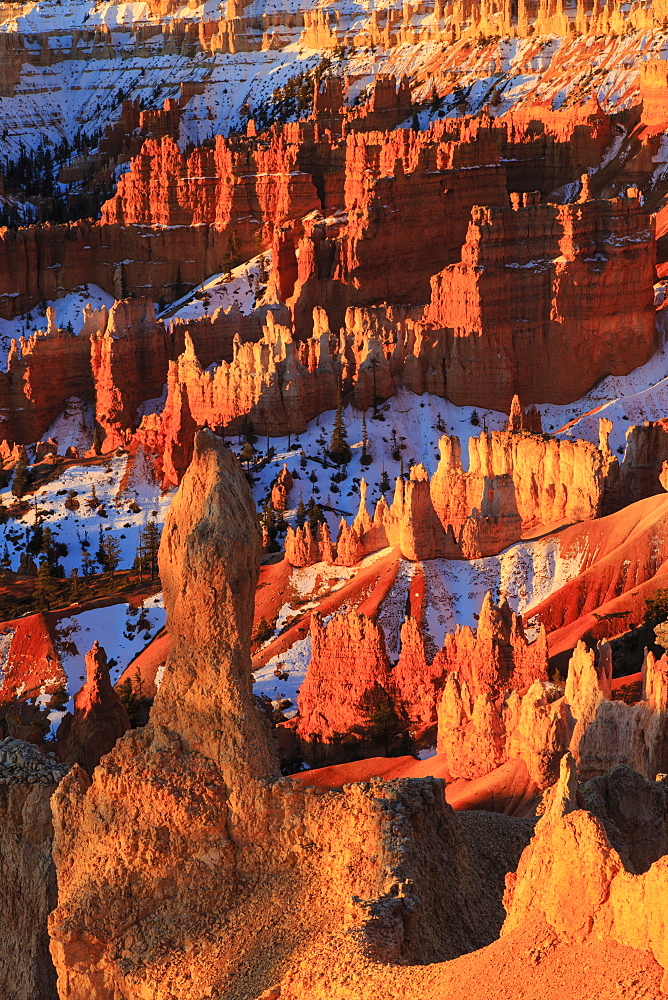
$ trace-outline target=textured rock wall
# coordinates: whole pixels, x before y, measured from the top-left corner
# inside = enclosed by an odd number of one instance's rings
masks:
[[[2,916],[2,961],[0,965],[0,993],[13,1000],[58,1000],[55,971],[50,956],[46,923],[48,914],[56,903],[56,876],[51,854],[53,832],[49,800],[56,785],[19,783],[0,787],[0,904]]]
[[[342,519],[334,551],[328,532],[314,539],[309,527],[290,529],[286,541],[286,555],[292,566],[305,566],[322,560],[352,566],[368,555],[391,544],[398,546],[404,559],[417,560],[434,558],[471,559],[496,554],[539,525],[553,525],[595,518],[599,512],[603,490],[604,455],[594,445],[585,441],[558,440],[520,428],[469,438],[469,471],[463,471],[459,438],[443,436],[439,442],[440,460],[432,481],[422,465],[412,466],[408,479],[397,478],[392,504],[388,506],[383,496],[378,502],[371,518],[366,507],[366,483],[361,480],[359,510],[352,525]]]
[[[257,579],[259,540],[251,495],[237,460],[213,436],[202,431],[195,440],[194,460],[171,507],[161,543],[160,561],[171,642],[170,654],[148,727],[124,735],[90,778],[76,766],[62,783],[53,801],[59,904],[48,921],[60,1000],[142,1000],[147,997],[257,996],[276,982],[291,957],[302,958],[312,949],[347,947],[384,962],[439,961],[483,945],[498,933],[498,883],[528,839],[529,828],[512,821],[493,863],[446,804],[442,782],[432,779],[386,783],[377,780],[322,794],[285,779],[276,780],[273,751],[251,693],[249,649],[254,587]],[[443,899],[457,899],[455,920],[443,910]]]
[[[560,758],[568,749],[573,756],[581,780],[599,777],[618,764],[628,765],[649,780],[666,771],[668,759],[668,717],[666,710],[667,663],[648,652],[643,670],[642,699],[633,705],[611,700],[610,680],[612,671],[610,647],[602,643],[597,664],[594,652],[579,643],[570,660],[565,692],[537,678],[528,687],[499,698],[493,690],[472,694],[466,679],[466,662],[462,671],[449,674],[438,708],[438,749],[446,756],[448,769],[453,776],[474,778],[510,759],[521,759],[526,763],[532,779],[542,788],[554,782]]]
[[[534,838],[523,854],[516,872],[507,876],[507,890],[503,901],[508,914],[503,929],[504,935],[528,921],[544,920],[562,941],[582,941],[591,935],[604,940],[610,938],[632,947],[650,951],[666,971],[662,988],[668,991],[668,958],[663,923],[662,900],[665,896],[668,876],[667,858],[659,844],[651,867],[641,866],[639,874],[633,863],[626,869],[618,852],[611,844],[606,833],[606,812],[602,818],[582,808],[583,800],[592,802],[591,789],[579,789],[573,762],[565,757],[562,766],[560,781],[551,794],[549,805],[537,826]],[[665,796],[636,796],[633,807],[638,828],[645,826],[665,825]],[[614,804],[616,778],[610,775],[605,797]]]
[[[566,402],[581,396],[604,374],[625,374],[652,355],[656,341],[653,298],[654,239],[650,221],[635,198],[567,205],[531,205],[517,209],[475,208],[460,261],[433,277],[431,302],[427,311],[425,336],[434,336],[432,352],[443,342],[447,368],[442,393],[454,402],[507,410],[515,392],[525,402]]]
[[[26,444],[40,440],[50,425],[61,413],[68,398],[72,396],[91,402],[95,396],[90,364],[90,344],[86,336],[78,337],[56,327],[54,313],[50,310],[47,329],[12,343],[7,360],[7,371],[0,373],[0,439]]]
[[[370,617],[354,612],[338,615],[326,626],[314,615],[311,626],[311,659],[299,693],[297,732],[306,745],[318,740],[329,744],[347,733],[369,739],[369,720],[377,710],[392,705],[398,719],[406,723],[428,725],[439,720],[439,749],[447,754],[455,776],[461,775],[461,759],[453,750],[453,740],[459,740],[464,701],[469,698],[469,714],[479,698],[488,702],[499,715],[499,721],[488,733],[480,719],[475,727],[481,729],[478,747],[490,738],[490,731],[504,731],[497,699],[510,691],[526,690],[533,682],[547,679],[547,646],[544,631],[533,644],[528,644],[519,618],[511,613],[505,602],[497,608],[488,593],[482,607],[476,635],[468,628],[460,629],[453,635],[447,635],[444,646],[432,657],[428,657],[419,625],[411,615],[405,618],[401,632],[401,647],[397,664],[390,664],[381,627]],[[460,707],[451,706],[450,678],[455,678]],[[486,770],[475,760],[476,777]],[[453,713],[461,720],[454,727]]]

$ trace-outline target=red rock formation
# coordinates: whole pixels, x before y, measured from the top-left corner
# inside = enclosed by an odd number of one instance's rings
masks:
[[[91,367],[95,383],[96,403],[96,420],[105,432],[104,449],[108,451],[128,444],[137,422],[137,409],[141,401],[161,396],[167,370],[169,346],[164,326],[156,321],[152,302],[146,298],[115,302],[106,325],[91,338]]]
[[[311,658],[305,680],[301,685],[298,700],[299,716],[297,732],[306,741],[317,739],[330,742],[335,736],[358,730],[362,735],[375,708],[388,701],[387,691],[390,685],[389,666],[382,633],[376,623],[366,616],[352,612],[336,616],[327,627],[314,615],[311,620]]]
[[[4,623],[3,631],[8,648],[0,686],[0,704],[6,705],[19,700],[31,701],[38,698],[40,694],[51,696],[67,688],[67,678],[44,615],[37,613]],[[28,558],[32,564],[30,576],[37,575],[32,557],[25,553],[28,557],[23,564],[28,570]]]
[[[491,133],[484,128],[460,141],[448,133],[446,125],[439,124],[424,134],[403,130],[392,133],[352,133],[346,139],[346,173],[345,206],[349,221],[342,241],[340,270],[341,280],[360,289],[364,297],[357,297],[357,303],[389,300],[395,302],[422,303],[428,296],[430,276],[457,258],[466,233],[465,220],[473,204],[507,205],[504,169],[499,162],[499,152]],[[424,245],[429,245],[437,256],[424,256]],[[401,267],[395,252],[397,245],[402,245]]]
[[[120,987],[130,1000],[177,991],[184,1000],[237,989],[240,970],[256,995],[280,978],[298,940],[310,929],[315,951],[346,941],[378,962],[439,961],[489,942],[499,930],[489,879],[511,869],[517,846],[526,844],[526,835],[516,838],[507,862],[490,869],[444,801],[443,784],[431,778],[394,787],[378,781],[350,787],[344,794],[313,795],[289,780],[271,780],[274,758],[251,693],[248,648],[259,544],[252,497],[236,459],[212,436],[203,432],[196,438],[194,460],[170,509],[159,553],[172,647],[148,726],[124,735],[95,771],[92,782],[78,766],[62,781],[53,800],[58,903],[48,923],[61,1000],[82,1000],[94,990],[100,1000],[113,1000]],[[442,888],[458,898],[458,921],[440,918]],[[458,859],[465,856],[486,875],[460,882]],[[255,957],[260,936],[271,960],[258,974]],[[418,898],[423,926],[413,927]],[[436,878],[438,895],[429,887]]]
[[[629,427],[626,433],[626,446],[623,458],[620,463],[615,456],[610,455],[607,464],[604,487],[603,508],[605,513],[611,513],[639,500],[661,493],[665,488],[660,480],[664,463],[668,460],[668,420],[662,419],[657,421],[647,421],[642,424]]]
[[[507,430],[469,439],[469,472],[463,472],[458,438],[443,436],[439,443],[441,458],[431,484],[423,465],[412,466],[407,482],[398,477],[392,504],[388,507],[384,498],[379,499],[372,519],[366,509],[366,483],[361,480],[359,511],[352,525],[342,520],[336,545],[336,563],[353,566],[363,557],[389,545],[397,545],[405,559],[416,560],[441,557],[470,559],[496,554],[537,526],[594,518],[599,511],[603,482],[603,455],[593,444],[583,441],[558,440],[524,430]],[[322,549],[292,543],[298,539],[298,531],[285,549],[289,560],[299,551],[299,565],[304,565],[305,551],[312,552],[314,563],[323,558]]]
[[[599,777],[618,764],[627,764],[649,779],[665,771],[668,755],[668,717],[666,713],[666,662],[655,662],[651,653],[647,656],[643,674],[642,700],[632,705],[611,698],[611,660],[608,646],[599,647],[599,666],[595,666],[595,653],[579,643],[571,659],[565,693],[537,678],[524,693],[514,691],[504,699],[485,691],[473,695],[466,680],[457,673],[449,674],[438,709],[438,748],[452,777],[475,778],[510,759],[524,760],[533,781],[542,789],[554,783],[558,761],[568,749],[573,754],[582,780]]]
[[[440,391],[457,404],[470,403],[495,409],[507,409],[515,392],[530,402],[564,402],[581,396],[604,374],[624,374],[650,357],[655,345],[654,308],[651,292],[654,260],[653,236],[650,221],[635,198],[573,205],[532,205],[523,209],[475,208],[460,261],[433,277],[431,302],[426,314],[425,337],[433,342],[423,354],[426,363],[437,355],[445,357],[448,376]],[[638,280],[629,281],[628,258],[632,255]]]
[[[640,69],[640,89],[642,101],[642,124],[654,131],[660,131],[664,129],[668,118],[667,110],[668,106],[668,73],[664,61],[660,59],[650,59],[643,62]]]
[[[228,247],[228,232],[209,226],[162,228],[110,225],[83,221],[58,226],[47,224],[15,230],[0,230],[0,317],[10,318],[28,311],[38,302],[57,298],[67,289],[74,289],[88,282],[95,283],[119,299],[132,295],[144,296],[149,292],[154,300],[170,301],[221,270],[221,263]],[[255,251],[255,244],[248,243],[248,257]]]
[[[636,503],[614,514],[567,528],[559,534],[559,560],[576,560],[577,574],[545,600],[531,609],[531,615],[544,624],[547,631],[551,656],[572,650],[583,635],[599,640],[616,635],[633,625],[641,623],[645,612],[645,597],[651,597],[655,591],[668,585],[668,550],[666,546],[665,519],[668,508],[668,496],[662,494]]]
[[[255,506],[236,457],[209,432],[203,431],[196,436],[193,462],[170,508],[161,539],[159,565],[170,637],[170,648],[164,678],[153,705],[151,719],[155,725],[164,725],[178,732],[184,745],[216,760],[231,793],[241,774],[248,777],[271,774],[274,764],[257,710],[252,705],[249,656],[253,601],[259,565],[260,538]],[[226,530],[211,538],[204,513],[209,521],[227,525]],[[201,649],[207,649],[211,665],[207,673],[200,668]],[[198,573],[192,574],[191,561],[197,560]],[[220,615],[221,601],[228,609],[228,615]]]
[[[0,964],[0,990],[4,996],[24,1000],[35,997],[45,1000],[58,1000],[55,972],[49,955],[46,923],[48,914],[56,903],[55,873],[51,856],[53,833],[49,801],[56,784],[50,779],[48,784],[28,783],[27,774],[21,782],[0,788],[0,848],[4,876],[0,882],[0,902],[3,914],[12,915],[3,928],[3,960]]]
[[[112,750],[116,742],[130,727],[129,719],[118,695],[111,685],[105,650],[96,641],[85,657],[86,682],[74,699],[74,716],[64,720],[57,733],[65,759],[79,763],[90,775],[100,762],[101,758]]]
[[[91,402],[94,397],[93,383],[90,367],[90,346],[86,326],[78,337],[56,327],[54,310],[49,309],[47,330],[33,333],[28,339],[21,338],[18,344],[13,340],[8,356],[6,372],[0,372],[0,439],[26,444],[38,441],[64,408],[67,399],[73,396]],[[106,310],[102,310],[98,316],[106,318]],[[88,315],[89,322],[93,314]]]
[[[461,687],[469,691],[472,705],[479,696],[488,703],[511,690],[525,689],[535,681],[546,681],[547,649],[544,631],[531,646],[526,641],[520,619],[512,614],[504,602],[498,609],[487,594],[482,607],[477,635],[467,628],[446,637],[445,646],[433,657],[428,655],[421,629],[415,617],[407,617],[402,626],[400,655],[395,667],[390,667],[381,630],[373,619],[355,612],[337,615],[326,627],[316,615],[311,620],[312,658],[299,694],[297,733],[307,744],[315,738],[328,744],[349,731],[363,736],[370,716],[379,704],[392,704],[398,716],[413,725],[428,725],[435,722],[440,695],[450,676],[462,675]],[[478,761],[475,775],[464,773],[450,750],[447,762],[453,766],[452,776],[477,776],[485,772]],[[442,721],[451,709],[439,709],[439,732],[451,739],[450,724]],[[483,726],[480,744],[489,737]],[[505,733],[499,717],[498,733]]]
[[[646,654],[643,670],[642,700],[630,706],[623,701],[612,701],[609,687],[612,665],[609,647],[602,645],[597,672],[594,665],[594,653],[586,650],[583,644],[579,643],[570,662],[565,697],[575,724],[570,744],[580,780],[598,777],[619,763],[627,764],[650,781],[659,773],[667,773],[668,767],[668,659],[656,660],[651,652]]]
[[[411,724],[424,725],[432,725],[436,717],[436,708],[440,692],[444,682],[443,672],[439,664],[432,662],[425,645],[424,626],[421,627],[416,618],[410,616],[405,618],[401,628],[400,639],[400,656],[391,673],[392,695],[400,714],[410,720]]]
[[[504,476],[510,478],[512,489],[511,503],[521,522],[516,527],[517,535],[538,524],[546,525],[592,519],[598,514],[603,486],[602,477],[602,456],[597,447],[586,441],[557,440],[538,433],[510,430],[482,434],[477,438],[469,438],[469,468],[466,474],[462,469],[459,439],[444,437],[439,442],[441,457],[431,485],[432,500],[441,523],[459,528],[474,507],[483,510],[487,490],[494,489],[494,483]]]
[[[338,389],[335,372],[329,350],[329,330],[316,330],[315,336],[302,345],[296,345],[286,327],[275,325],[272,315],[268,313],[263,339],[258,343],[242,344],[237,337],[234,344],[234,357],[230,363],[223,362],[213,371],[203,371],[190,338],[186,334],[186,349],[177,362],[169,365],[167,398],[162,415],[162,442],[157,446],[165,451],[163,474],[167,482],[177,483],[187,467],[194,429],[206,425],[236,431],[247,418],[259,432],[273,435],[303,432],[308,421],[326,408],[335,408]],[[138,439],[144,442],[153,422],[148,419],[140,428]],[[182,441],[181,457],[174,459],[173,440]]]
[[[271,494],[271,503],[275,511],[282,511],[286,509],[288,497],[293,485],[293,479],[285,463],[282,469],[276,478],[272,485]]]
[[[579,807],[580,794],[572,760],[565,756],[559,783],[553,791],[549,805],[537,826],[534,838],[523,854],[516,873],[508,875],[504,904],[508,914],[502,932],[505,936],[526,922],[546,924],[561,941],[578,942],[592,936],[602,939],[612,939],[636,948],[650,949],[665,971],[663,989],[668,991],[668,956],[662,922],[661,901],[668,887],[666,857],[657,856],[650,868],[637,874],[633,866],[626,870],[619,853],[610,845],[603,820]],[[607,798],[614,803],[614,795],[610,788]],[[665,823],[665,815],[659,814],[659,821]]]
[[[496,697],[503,692],[525,689],[536,680],[547,681],[547,643],[544,628],[540,632],[538,637],[530,646],[526,640],[520,616],[514,614],[504,599],[497,608],[491,594],[487,592],[483,601],[475,634],[468,626],[458,627],[455,632],[446,635],[443,648],[436,654],[435,663],[442,672],[457,672],[474,700],[479,694],[486,693]]]
[[[325,562],[331,565],[338,561],[336,557],[336,551],[332,543],[328,527],[326,522],[319,525],[315,535],[308,521],[303,526],[294,528],[288,527],[285,542],[285,558],[290,565],[296,567],[305,567],[318,562]]]
[[[234,225],[243,248],[250,249],[254,228],[266,222],[279,225],[293,219],[298,219],[321,206],[311,178],[297,169],[297,146],[285,143],[280,136],[269,147],[248,141],[230,142],[221,136],[216,137],[215,148],[198,147],[186,158],[172,139],[166,136],[159,141],[147,140],[139,156],[133,160],[131,170],[120,178],[116,195],[102,207],[102,224],[165,226],[215,225],[221,229]]]

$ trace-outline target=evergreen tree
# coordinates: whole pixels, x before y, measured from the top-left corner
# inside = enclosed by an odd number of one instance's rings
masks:
[[[276,538],[277,532],[277,526],[275,513],[271,499],[271,497],[268,497],[260,516],[260,521],[262,525],[266,530],[269,538],[272,542]]]
[[[158,555],[160,544],[161,532],[155,520],[149,520],[143,533],[142,542],[145,553],[146,565],[149,572],[151,580],[155,579],[158,573]]]
[[[120,563],[122,555],[122,550],[120,542],[112,534],[108,533],[103,540],[105,559],[104,565],[108,572],[113,575]]]
[[[383,466],[379,488],[380,491],[383,496],[391,490],[391,486],[388,474]]]
[[[400,732],[401,724],[390,699],[386,696],[364,702],[360,707],[367,714],[362,730],[363,736],[372,742],[383,745],[385,756],[389,755],[390,745],[395,736]]]
[[[53,603],[55,603],[58,591],[57,583],[53,575],[52,569],[47,560],[43,560],[39,567],[33,595],[34,602],[36,607],[41,610],[50,610]]]
[[[307,513],[306,508],[300,496],[300,498],[296,510],[296,523],[298,527],[302,527],[305,523],[307,517]]]
[[[345,424],[343,414],[341,398],[339,397],[329,449],[329,458],[338,465],[342,465],[350,461],[351,453],[347,440]]]
[[[12,484],[12,493],[17,499],[21,499],[25,494],[29,486],[28,464],[26,456],[21,456],[17,464]]]
[[[368,436],[365,412],[363,410],[362,415],[362,448],[361,465],[366,467],[371,464],[372,458],[369,452],[369,440]]]
[[[372,356],[369,362],[372,371],[373,387],[373,404],[372,402],[373,410],[372,419],[377,419],[379,415],[377,407],[378,407],[379,399],[377,392],[377,370],[379,362],[375,356]]]
[[[91,494],[87,501],[87,505],[91,510],[99,507],[100,503],[99,499],[96,493],[95,484],[93,483]]]
[[[101,452],[103,443],[106,435],[101,426],[96,420],[94,424],[93,441],[93,451],[98,456]],[[93,485],[93,495],[96,493]]]
[[[144,573],[147,569],[146,553],[143,541],[143,533],[140,529],[137,548],[133,565],[133,569],[138,573],[140,581],[143,583]]]
[[[0,569],[5,572],[11,571],[11,559],[8,548],[7,544],[5,543],[2,555],[0,562]]]
[[[105,541],[102,530],[100,525],[98,536],[98,547],[95,558],[98,563],[103,570],[107,569],[105,545]]]
[[[250,468],[255,454],[255,450],[252,444],[249,440],[246,440],[240,455],[241,461],[245,463],[247,471],[250,473]]]
[[[71,604],[76,604],[80,603],[84,592],[82,582],[77,568],[72,568],[69,584],[69,599]]]
[[[83,576],[86,577],[93,575],[93,569],[95,561],[88,550],[89,549],[82,549],[82,554],[81,559]]]
[[[308,518],[314,535],[319,525],[323,523],[325,519],[322,511],[312,495],[308,503],[307,508]]]

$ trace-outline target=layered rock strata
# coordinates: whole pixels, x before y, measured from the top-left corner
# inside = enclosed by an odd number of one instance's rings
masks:
[[[469,439],[469,470],[463,471],[459,438],[444,436],[439,440],[440,461],[431,482],[423,465],[412,466],[407,480],[397,477],[393,500],[389,507],[382,496],[371,517],[366,507],[366,483],[361,480],[359,513],[351,524],[342,519],[334,550],[327,529],[321,528],[315,539],[310,526],[288,528],[285,545],[286,557],[293,566],[304,566],[317,561],[334,561],[341,565],[354,565],[368,555],[389,545],[397,545],[404,559],[417,560],[433,558],[470,559],[497,554],[536,527],[593,519],[598,514],[603,490],[604,455],[589,441],[556,440],[521,429],[496,432]]]

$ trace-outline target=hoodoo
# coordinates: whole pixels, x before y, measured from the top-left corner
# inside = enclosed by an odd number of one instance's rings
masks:
[[[0,1000],[504,1000],[518,998],[657,1000],[668,993],[668,954],[664,940],[668,734],[668,35],[665,0],[549,2],[311,3],[37,0],[0,5],[0,996]]]

